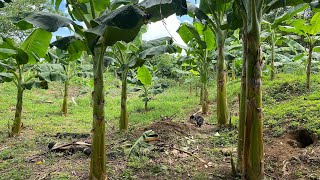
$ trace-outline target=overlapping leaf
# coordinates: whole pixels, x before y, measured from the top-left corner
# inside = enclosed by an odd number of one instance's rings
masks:
[[[148,69],[144,66],[142,66],[138,68],[137,75],[138,79],[140,80],[142,84],[147,85],[145,86],[151,85],[152,80],[152,76]]]
[[[181,24],[177,31],[180,36],[185,43],[188,44],[191,40],[195,39],[202,49],[207,49],[206,44],[201,38],[199,34],[193,25],[192,25],[188,23],[181,23]]]
[[[51,33],[42,29],[35,29],[22,44],[21,47],[22,50],[28,54],[29,60],[28,58],[28,63],[36,63],[36,59],[35,56],[39,58],[41,58],[45,57],[46,54],[49,46],[52,35]]]

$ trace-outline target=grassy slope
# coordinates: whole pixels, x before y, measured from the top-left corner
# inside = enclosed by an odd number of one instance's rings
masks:
[[[69,107],[69,116],[64,117],[59,114],[62,102],[62,96],[60,91],[63,86],[58,83],[52,83],[49,90],[34,89],[30,91],[25,91],[23,110],[23,120],[25,128],[21,136],[16,139],[11,138],[7,140],[7,126],[8,120],[12,120],[14,115],[15,95],[16,91],[12,84],[0,84],[1,93],[0,100],[1,104],[0,109],[0,179],[22,179],[39,177],[33,173],[34,166],[30,166],[25,163],[26,158],[35,154],[44,152],[48,143],[54,140],[51,136],[44,136],[45,134],[50,135],[54,135],[59,132],[70,132],[89,133],[91,128],[92,112],[90,105],[90,93],[79,95],[79,91],[83,91],[77,82],[72,85],[73,89],[72,94],[76,95],[77,106],[70,102]],[[320,134],[320,102],[320,78],[313,76],[312,90],[309,92],[304,92],[304,76],[284,75],[277,75],[276,81],[271,82],[265,79],[263,83],[264,115],[265,127],[271,130],[274,136],[278,136],[288,130],[298,128],[306,128]],[[151,111],[147,112],[141,111],[143,104],[137,93],[130,94],[128,104],[130,120],[130,126],[142,126],[156,120],[160,119],[160,115],[170,116],[177,113],[177,119],[186,120],[191,111],[193,113],[198,106],[199,98],[194,95],[190,96],[188,86],[174,86],[168,89],[162,94],[157,95],[154,100],[150,103]],[[120,89],[115,86],[120,83],[109,75],[106,78],[107,85],[106,86],[106,116],[109,126],[114,126],[117,130],[120,104]],[[237,122],[237,96],[240,84],[240,80],[228,83],[228,103],[233,106],[230,108],[233,113],[233,122]],[[70,170],[77,171],[77,168],[84,169],[88,168],[86,163],[73,168],[74,161],[70,159],[70,167],[59,171],[53,177],[60,178],[64,178],[72,177]],[[232,139],[223,139],[220,144],[214,137],[212,141],[217,147],[221,144],[229,144],[229,146],[235,146],[236,139],[235,135],[236,131],[228,132],[224,134]],[[43,162],[39,161],[39,167],[43,168],[60,162],[53,157]],[[210,91],[210,99],[215,99],[215,87],[211,86]],[[215,112],[214,109],[209,120],[215,123]],[[2,159],[13,155],[13,159],[3,161]],[[87,160],[86,156],[80,155],[79,159]]]
[[[306,92],[305,87],[305,76],[299,76],[286,74],[284,75],[277,75],[277,79],[273,82],[269,81],[264,81],[264,94],[263,98],[264,102],[264,110],[265,124],[273,133],[276,136],[282,135],[284,132],[304,128],[319,135],[320,135],[320,78],[315,75],[312,77],[311,90]]]

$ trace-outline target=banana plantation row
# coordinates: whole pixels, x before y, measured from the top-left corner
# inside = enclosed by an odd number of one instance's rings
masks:
[[[236,63],[240,62],[241,75],[240,110],[237,169],[243,179],[255,180],[264,178],[263,146],[261,75],[265,57],[270,62],[265,69],[270,69],[271,79],[274,79],[277,66],[281,66],[287,62],[307,60],[306,77],[306,88],[310,89],[310,77],[313,54],[320,52],[319,42],[320,22],[320,13],[315,13],[309,9],[316,11],[319,6],[318,2],[295,0],[282,1],[278,0],[227,0],[223,1],[211,0],[201,0],[199,7],[182,0],[147,0],[140,2],[133,0],[66,0],[69,18],[45,11],[24,13],[18,17],[11,18],[16,26],[23,30],[33,30],[31,34],[20,43],[16,43],[17,37],[2,37],[0,44],[0,82],[13,82],[17,88],[17,98],[15,118],[11,128],[10,136],[20,135],[22,122],[21,118],[23,97],[24,90],[29,90],[34,87],[41,88],[48,88],[48,82],[55,81],[62,81],[65,85],[62,112],[67,115],[68,86],[71,78],[75,76],[86,77],[94,77],[94,90],[92,94],[93,110],[92,147],[90,170],[90,179],[106,179],[105,118],[104,106],[105,100],[103,74],[105,67],[115,66],[119,69],[122,85],[121,99],[120,130],[126,131],[128,127],[127,96],[127,81],[141,85],[135,90],[141,90],[144,103],[147,111],[151,93],[155,94],[163,92],[165,85],[154,86],[152,82],[152,76],[147,67],[143,65],[151,57],[166,53],[176,53],[178,64],[184,70],[196,76],[200,76],[201,88],[201,93],[200,97],[203,113],[207,113],[209,101],[207,86],[211,70],[216,65],[217,79],[217,121],[219,125],[226,125],[228,121],[228,112],[226,90],[227,72],[226,59],[232,61],[232,74],[235,78]],[[142,34],[146,32],[145,24],[161,20],[175,13],[177,16],[188,15],[194,19],[193,23],[182,23],[177,31],[187,47],[172,42],[172,38],[166,37],[149,41],[142,41]],[[56,41],[51,43],[52,33],[62,27],[66,27],[73,32],[74,36],[58,37]],[[0,8],[10,7],[11,0],[0,1]],[[58,10],[62,0],[52,0],[54,7]],[[137,80],[132,79],[129,75],[133,70],[137,70]],[[93,67],[83,61],[88,58],[92,58]],[[300,12],[307,12],[308,17],[303,16]],[[78,25],[81,21],[85,26]],[[288,10],[286,6],[291,6]]]

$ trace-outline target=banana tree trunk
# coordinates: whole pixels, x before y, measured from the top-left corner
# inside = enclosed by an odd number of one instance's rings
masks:
[[[306,87],[309,91],[310,87],[310,83],[311,69],[312,53],[312,48],[313,48],[311,43],[309,43],[309,49],[308,60],[306,72]]]
[[[127,104],[127,75],[128,71],[129,70],[125,69],[122,74],[122,83],[121,100],[121,109],[120,118],[119,127],[120,125],[120,130],[126,131],[128,128],[128,121]]]
[[[144,90],[144,99],[145,97],[144,102],[144,107],[145,111],[148,111],[148,106],[149,96],[148,91],[149,89],[145,86],[143,86]]]
[[[196,83],[195,86],[195,95],[198,96],[198,83]]]
[[[22,113],[23,97],[23,91],[24,91],[22,87],[21,88],[21,84],[18,84],[17,99],[16,105],[15,116],[14,122],[12,128],[12,134],[13,136],[18,135],[20,134],[22,125],[21,119]]]
[[[93,118],[92,141],[92,149],[90,167],[90,173],[89,180],[102,180],[106,179],[106,159],[105,136],[105,115],[104,111],[105,99],[104,93],[103,70],[103,60],[105,49],[105,47],[97,47],[94,49],[93,64],[94,80],[93,103]]]
[[[272,36],[271,42],[272,40],[271,59],[271,75],[270,79],[273,80],[274,80],[275,76],[275,68],[274,64],[275,56],[275,41],[274,43],[275,39],[273,32],[271,36]]]
[[[244,141],[244,137],[246,117],[246,70],[246,56],[247,40],[245,28],[243,30],[242,37],[243,45],[242,43],[243,53],[242,73],[241,84],[241,89],[239,101],[239,118],[238,137],[238,147],[237,152],[238,156],[237,163],[237,168],[238,172],[242,173],[243,167],[243,155]]]
[[[203,83],[202,87],[203,86],[202,90],[203,88],[202,94],[203,98],[202,96],[202,105],[201,103],[202,107],[202,112],[203,114],[207,114],[208,112],[208,103],[209,105],[208,100],[209,102],[208,98],[209,100],[208,96],[208,92],[207,83]]]
[[[235,66],[235,60],[233,60],[232,63],[232,80],[235,80],[236,79]]]
[[[145,101],[144,106],[145,111],[148,111],[148,101]]]
[[[208,90],[207,83],[208,85],[208,73],[209,75],[208,69],[207,50],[204,50],[204,58],[202,59],[201,70],[201,99],[202,113],[207,115],[209,107],[207,106],[209,105]]]
[[[217,114],[218,124],[221,125],[226,125],[228,121],[227,99],[226,90],[226,76],[227,76],[225,63],[224,56],[224,52],[225,36],[223,31],[217,31],[216,34],[216,43],[218,47],[217,68]]]
[[[263,139],[262,106],[261,78],[261,72],[262,62],[260,44],[260,37],[261,19],[257,19],[260,15],[256,7],[255,1],[250,1],[249,5],[251,13],[248,14],[251,16],[249,21],[248,19],[247,43],[247,47],[246,49],[247,53],[246,62],[247,60],[246,77],[246,97],[246,124],[245,128],[244,151],[244,155],[243,159],[244,163],[244,179],[251,180],[261,180],[264,178]]]
[[[67,79],[64,83],[64,95],[62,108],[61,112],[62,112],[64,116],[67,116],[68,110],[67,105],[68,107],[68,94],[69,80]]]
[[[203,103],[203,86],[201,82],[200,87],[201,85],[200,90],[200,98],[199,98],[201,106]]]

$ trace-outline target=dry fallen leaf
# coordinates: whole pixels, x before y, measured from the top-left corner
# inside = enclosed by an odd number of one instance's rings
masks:
[[[177,156],[179,153],[179,151],[175,149],[170,152],[175,156]]]
[[[184,158],[190,156],[186,153],[183,153],[179,155],[179,157]]]

